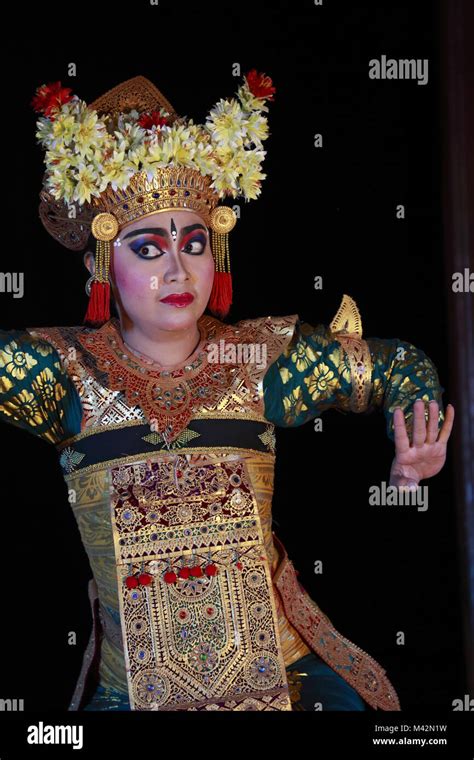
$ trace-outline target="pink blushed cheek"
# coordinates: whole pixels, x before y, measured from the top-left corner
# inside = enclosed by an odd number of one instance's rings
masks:
[[[156,277],[152,277],[147,273],[139,273],[130,271],[130,268],[122,266],[120,261],[116,261],[114,269],[116,285],[121,295],[124,300],[133,299],[146,299],[149,295],[153,293],[152,287],[155,288]]]
[[[214,277],[215,269],[215,265],[212,257],[208,260],[206,260],[206,265],[201,274],[201,285],[207,285],[208,283],[212,283]]]

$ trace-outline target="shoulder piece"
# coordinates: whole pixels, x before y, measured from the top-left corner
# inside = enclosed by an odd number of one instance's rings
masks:
[[[251,319],[241,320],[232,327],[236,328],[249,342],[260,342],[266,344],[267,360],[267,368],[282,354],[291,341],[295,331],[295,327],[299,318],[299,314],[294,314],[289,316],[270,316]]]
[[[45,340],[55,347],[60,357],[67,373],[76,380],[83,377],[87,373],[95,376],[102,381],[105,379],[105,374],[100,372],[92,359],[84,349],[81,339],[85,336],[97,332],[94,328],[83,326],[61,326],[59,327],[53,327],[27,328],[28,333],[37,338]]]

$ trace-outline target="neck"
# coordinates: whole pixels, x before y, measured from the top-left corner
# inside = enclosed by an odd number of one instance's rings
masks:
[[[180,365],[186,362],[187,358],[193,354],[199,344],[201,337],[197,323],[187,329],[173,330],[164,330],[153,327],[149,329],[140,327],[121,319],[121,331],[122,339],[131,350],[140,354],[164,367]]]

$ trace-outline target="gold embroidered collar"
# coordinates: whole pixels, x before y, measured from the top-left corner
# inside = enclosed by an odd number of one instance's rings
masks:
[[[123,392],[129,406],[139,406],[155,432],[164,433],[167,441],[172,442],[187,425],[197,407],[217,402],[232,382],[234,370],[232,364],[221,364],[209,363],[207,349],[210,342],[226,334],[226,339],[232,339],[233,328],[208,315],[202,315],[197,322],[201,339],[196,349],[183,363],[172,368],[164,368],[157,363],[140,358],[125,345],[122,338],[118,319],[112,318],[100,329],[77,336],[83,347],[94,357],[97,367],[107,374],[109,389]]]

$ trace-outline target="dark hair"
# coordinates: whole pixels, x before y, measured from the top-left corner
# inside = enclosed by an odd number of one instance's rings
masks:
[[[92,232],[90,232],[88,240],[82,252],[83,256],[87,251],[90,251],[95,254],[96,246],[96,240]]]

